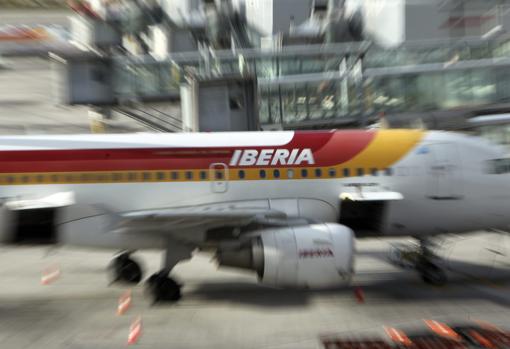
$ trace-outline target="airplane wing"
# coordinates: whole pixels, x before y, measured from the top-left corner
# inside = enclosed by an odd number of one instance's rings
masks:
[[[243,207],[241,208],[231,207],[199,206],[197,207],[187,207],[136,211],[120,213],[117,218],[118,223],[115,230],[145,232],[149,231],[160,234],[170,234],[181,231],[204,231],[210,229],[222,227],[239,227],[248,225],[253,223],[268,224],[272,224],[287,220],[287,215],[283,212],[266,208],[251,207]]]

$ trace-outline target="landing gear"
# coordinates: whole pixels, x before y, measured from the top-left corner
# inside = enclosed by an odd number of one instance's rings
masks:
[[[135,284],[139,283],[142,279],[143,274],[140,265],[136,261],[131,258],[131,252],[122,252],[114,258],[111,262],[108,267],[109,272],[111,276],[111,283],[118,282],[122,282],[131,284]]]
[[[408,269],[412,268],[418,272],[421,278],[425,283],[436,286],[441,286],[447,283],[447,276],[443,269],[438,266],[434,261],[439,258],[433,253],[432,249],[433,245],[430,240],[420,240],[419,245],[409,248],[395,247],[390,254],[390,259],[392,263],[400,267]]]
[[[162,272],[154,274],[147,280],[146,285],[146,290],[149,294],[152,299],[154,303],[167,301],[172,302],[178,301],[181,297],[181,285],[177,283],[174,279],[169,277],[167,272],[163,271]]]
[[[190,258],[194,247],[182,244],[175,241],[168,241],[164,261],[163,269],[159,272],[150,276],[146,283],[146,292],[152,299],[153,303],[164,302],[177,302],[181,297],[181,285],[172,278],[169,275],[174,266],[181,261]]]
[[[435,264],[429,261],[423,261],[417,265],[416,269],[419,273],[423,281],[428,284],[436,286],[443,286],[447,281],[447,277],[445,272],[439,267]]]

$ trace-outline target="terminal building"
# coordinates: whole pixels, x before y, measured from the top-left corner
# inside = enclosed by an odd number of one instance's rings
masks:
[[[60,80],[59,102],[67,104],[87,104],[98,119],[113,117],[118,113],[126,114],[159,131],[198,131],[300,129],[361,127],[424,127],[435,129],[460,130],[482,134],[505,143],[510,142],[508,110],[510,106],[510,7],[501,0],[432,0],[428,1],[392,0],[343,1],[339,0],[174,0],[148,1],[118,0],[105,3],[98,0],[87,6],[77,6],[78,13],[72,19],[72,36],[79,50],[55,53],[55,68]]]

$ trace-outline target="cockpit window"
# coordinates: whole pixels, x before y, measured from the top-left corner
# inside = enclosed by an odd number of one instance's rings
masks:
[[[490,174],[499,174],[510,173],[510,158],[502,158],[500,159],[496,159],[488,160],[487,163],[487,172]]]

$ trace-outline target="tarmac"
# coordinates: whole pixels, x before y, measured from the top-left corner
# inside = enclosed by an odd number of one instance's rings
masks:
[[[0,273],[2,280],[0,291],[0,348],[120,348],[126,345],[131,322],[140,315],[142,319],[142,333],[137,346],[145,348],[322,348],[320,338],[326,336],[344,338],[387,338],[382,326],[394,327],[408,331],[426,329],[422,319],[430,319],[452,324],[460,324],[484,321],[501,327],[510,326],[510,303],[508,259],[510,241],[509,236],[495,233],[480,233],[471,236],[451,237],[443,241],[438,251],[444,267],[448,269],[449,285],[442,287],[425,286],[413,271],[399,269],[388,262],[388,252],[393,243],[403,240],[359,240],[357,250],[356,274],[350,287],[324,291],[278,290],[259,285],[254,274],[233,269],[218,269],[209,254],[199,253],[190,261],[183,262],[174,269],[173,276],[183,284],[183,297],[178,303],[152,305],[151,300],[143,294],[143,285],[132,287],[132,305],[124,315],[117,315],[118,298],[130,287],[126,285],[109,285],[105,269],[114,251],[83,250],[67,247],[52,249],[37,247],[4,247],[0,249]],[[158,270],[162,255],[159,251],[142,251],[134,255],[142,264],[147,276]],[[41,285],[41,274],[44,269],[58,265],[62,274],[49,285]],[[363,302],[357,297],[355,290],[362,290]]]

